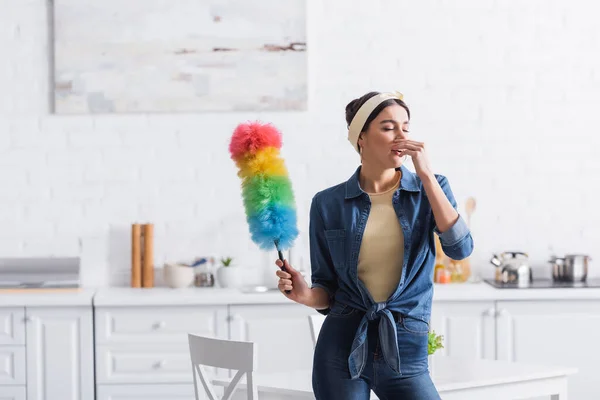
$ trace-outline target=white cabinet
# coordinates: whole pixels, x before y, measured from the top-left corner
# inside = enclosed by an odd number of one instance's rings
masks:
[[[312,368],[312,362],[313,346],[309,329],[308,316],[317,312],[305,306],[294,303],[286,304],[236,305],[230,306],[230,340],[236,340],[251,341],[257,343],[258,356],[257,361],[257,370],[264,373],[269,372],[285,371]]]
[[[92,310],[91,305],[80,307],[0,307],[0,400],[10,399],[29,400],[86,400],[94,398],[94,384]]]
[[[439,350],[441,354],[478,359],[495,359],[495,305],[493,301],[485,302],[434,302],[432,308],[431,327],[436,333],[444,336],[444,348]]]
[[[498,301],[497,332],[498,359],[536,364],[556,365],[577,368],[578,372],[569,379],[569,398],[580,400],[597,400],[600,396],[600,388],[598,384],[598,361],[600,357],[600,341],[597,340],[600,327],[600,301],[560,300],[562,301]]]
[[[97,400],[127,400],[131,399],[174,400],[194,399],[192,367],[189,353],[188,334],[192,333],[204,336],[224,339],[228,338],[227,313],[227,306],[158,306],[96,307],[95,324],[95,336]],[[227,370],[219,373],[226,374]]]
[[[24,386],[18,387],[20,386],[0,386],[0,400],[27,400],[26,393],[26,389]]]
[[[91,307],[79,307],[37,308],[26,308],[27,390],[27,400],[86,400],[94,398],[94,385],[92,311]]]

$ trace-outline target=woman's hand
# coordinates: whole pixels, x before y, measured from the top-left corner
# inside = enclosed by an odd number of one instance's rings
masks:
[[[281,260],[277,259],[275,264],[280,268],[284,266],[285,271],[281,270],[276,271],[276,275],[279,277],[278,288],[286,297],[298,303],[306,305],[311,294],[311,290],[301,274],[289,265],[286,259],[283,264]],[[291,293],[285,293],[288,289]]]
[[[401,156],[407,155],[411,157],[417,175],[423,180],[428,177],[434,176],[431,170],[426,152],[424,143],[406,139],[401,139],[394,142],[394,149],[399,150]]]

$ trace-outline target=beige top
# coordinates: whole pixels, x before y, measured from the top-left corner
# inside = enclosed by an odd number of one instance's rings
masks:
[[[361,244],[358,260],[358,276],[369,291],[375,302],[387,301],[389,297],[393,294],[399,283],[401,275],[404,253],[404,240],[403,233],[392,203],[393,194],[398,189],[400,182],[400,175],[398,181],[393,187],[385,192],[375,194],[369,193],[371,201],[371,207]]]

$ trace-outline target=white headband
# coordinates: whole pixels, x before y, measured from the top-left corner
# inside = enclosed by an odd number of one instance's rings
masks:
[[[365,102],[359,109],[352,120],[348,129],[348,139],[357,152],[360,153],[358,145],[358,139],[366,121],[376,107],[380,105],[383,102],[390,99],[396,99],[403,100],[403,96],[401,92],[396,91],[391,93],[381,93],[372,97]]]

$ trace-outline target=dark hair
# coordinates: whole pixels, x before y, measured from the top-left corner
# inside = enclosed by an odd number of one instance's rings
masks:
[[[361,97],[353,100],[347,104],[346,109],[346,121],[349,128],[352,120],[362,105],[372,97],[381,93],[377,92],[369,92]],[[383,109],[391,105],[397,104],[403,107],[407,112],[409,118],[410,120],[410,112],[408,107],[402,100],[398,99],[389,99],[384,101],[376,107],[366,120],[364,125],[361,130],[361,132],[365,132],[368,128],[370,124],[377,116]]]

